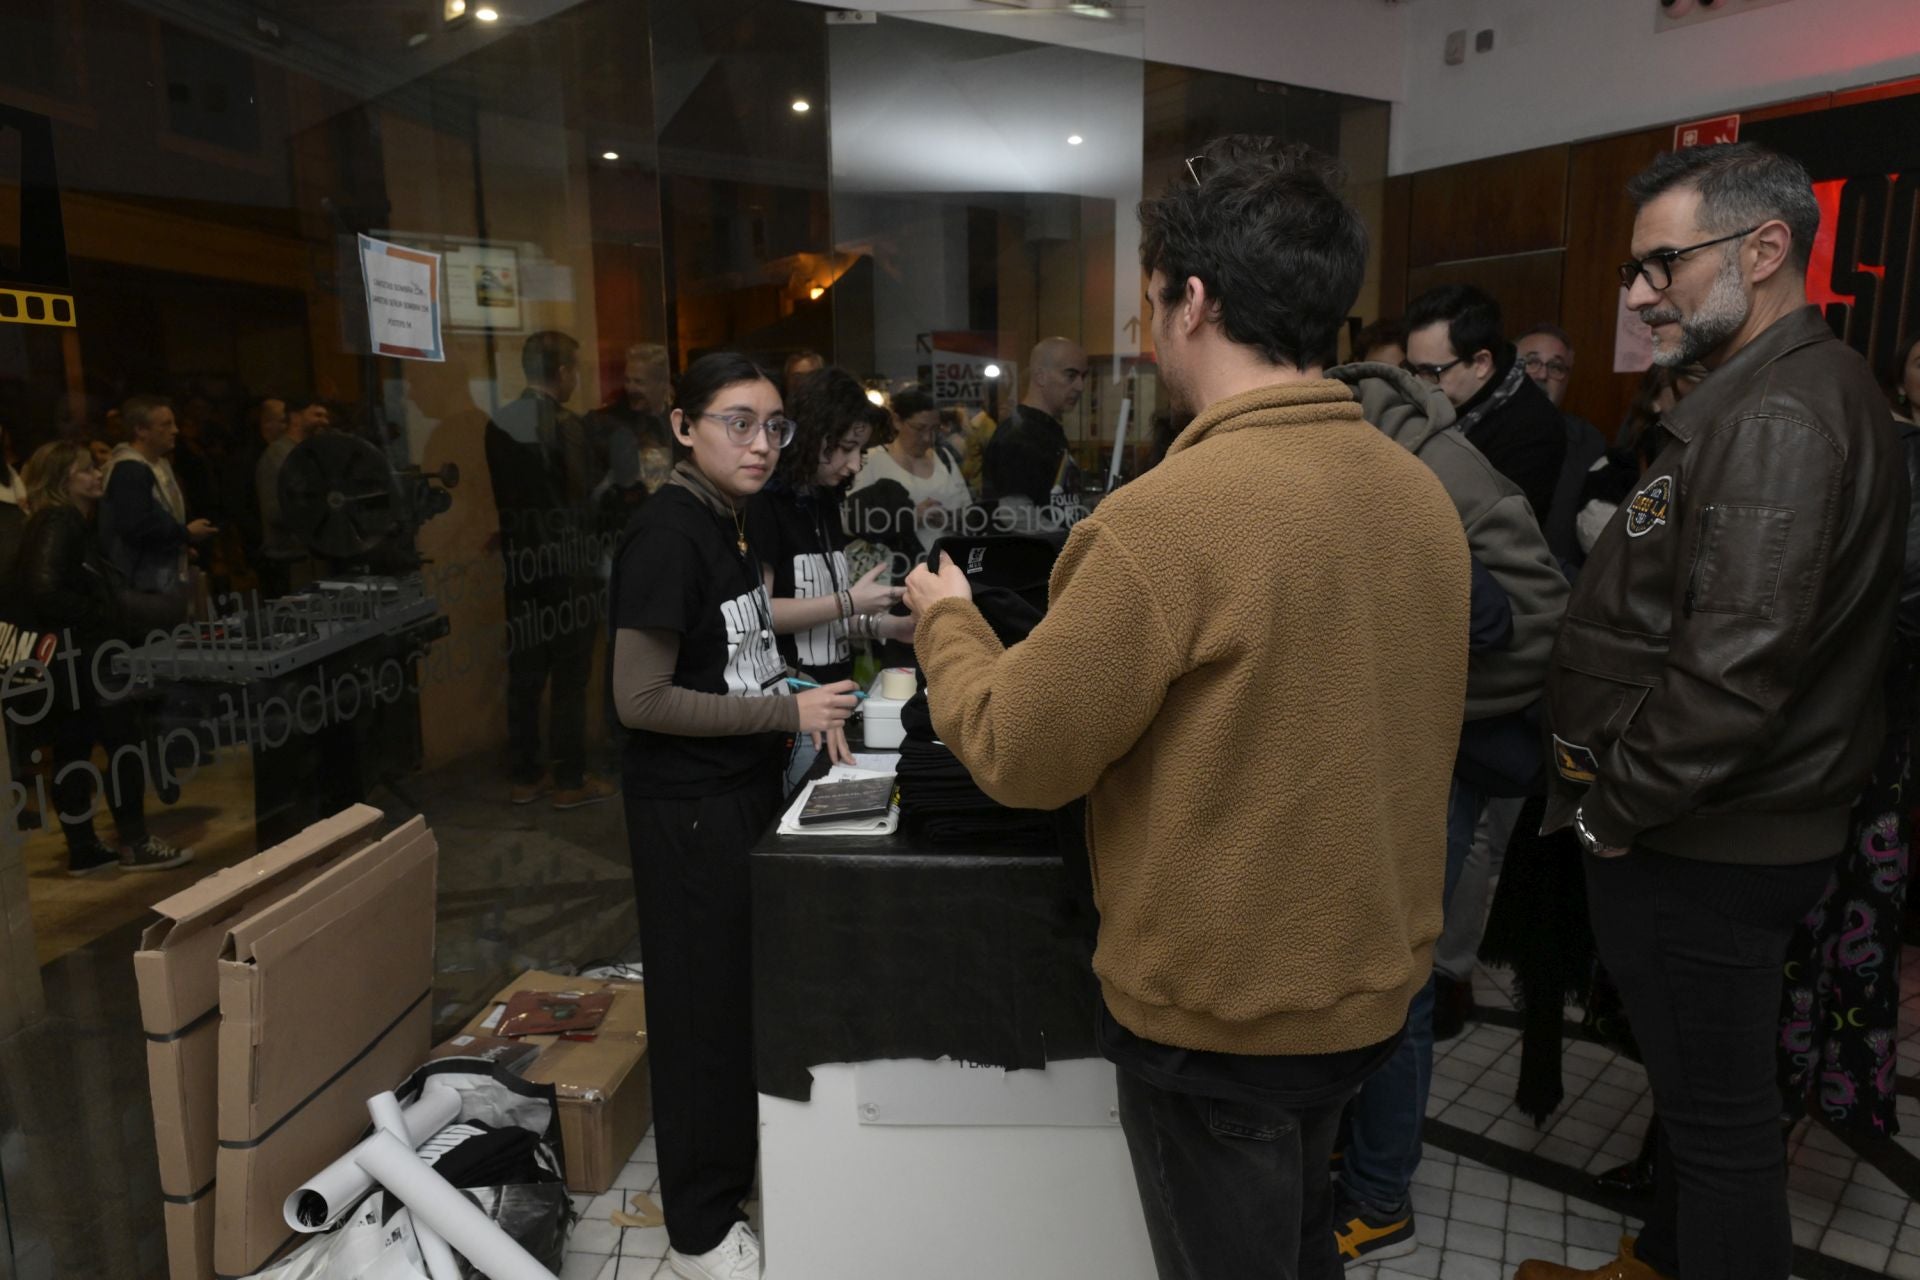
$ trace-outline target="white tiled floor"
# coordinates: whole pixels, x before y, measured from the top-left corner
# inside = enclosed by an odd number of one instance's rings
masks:
[[[1512,1176],[1429,1143],[1413,1191],[1421,1249],[1406,1257],[1349,1269],[1351,1280],[1507,1280],[1520,1261],[1535,1257],[1595,1268],[1614,1256],[1620,1239],[1640,1225],[1596,1204]],[[1636,1153],[1653,1107],[1645,1075],[1638,1065],[1590,1043],[1568,1041],[1563,1065],[1567,1098],[1540,1128],[1512,1105],[1520,1057],[1519,1032],[1481,1022],[1437,1050],[1429,1116],[1518,1153],[1533,1153],[1582,1176],[1622,1163]],[[1920,1205],[1827,1129],[1805,1121],[1790,1136],[1789,1194],[1796,1244],[1868,1271],[1902,1280],[1920,1280]],[[575,1230],[560,1280],[650,1280],[671,1275],[663,1261],[667,1246],[664,1229],[616,1229],[607,1216],[634,1190],[659,1196],[652,1136],[647,1137],[619,1180],[620,1193],[575,1199],[584,1216]],[[1920,956],[1910,951],[1903,964],[1902,1075],[1920,1074]],[[1483,970],[1476,978],[1477,999],[1485,1008],[1511,1008],[1505,974]],[[1920,1158],[1920,1100],[1900,1098],[1901,1148]]]

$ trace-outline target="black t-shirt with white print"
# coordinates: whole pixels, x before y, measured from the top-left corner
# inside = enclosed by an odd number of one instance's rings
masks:
[[[773,597],[809,599],[833,595],[854,585],[845,551],[848,542],[836,498],[814,486],[803,490],[783,489],[763,491],[750,502],[747,513],[749,541],[760,561],[773,569]],[[806,630],[776,637],[785,660],[812,680],[825,684],[852,678],[854,666],[845,619],[836,618]]]
[[[698,692],[739,696],[778,696],[786,693],[784,664],[771,634],[771,608],[754,551],[739,553],[735,528],[687,489],[671,483],[661,488],[636,515],[614,571],[611,610],[614,629],[673,631],[681,637],[673,684]],[[667,797],[718,794],[745,783],[758,770],[778,771],[789,736],[780,732],[718,737],[687,737],[636,729],[628,735],[625,752],[627,786],[640,794]]]

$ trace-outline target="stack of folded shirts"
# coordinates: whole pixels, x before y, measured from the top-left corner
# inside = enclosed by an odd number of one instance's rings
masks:
[[[1048,812],[1010,809],[995,802],[980,789],[949,748],[934,737],[923,692],[901,710],[905,733],[897,772],[901,826],[912,840],[935,845],[987,843],[1017,853],[1052,853],[1056,849],[1054,821]]]

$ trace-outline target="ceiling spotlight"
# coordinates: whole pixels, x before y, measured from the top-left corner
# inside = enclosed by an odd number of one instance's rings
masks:
[[[1002,369],[998,364],[990,363],[984,367],[983,372],[984,376],[988,379],[998,379],[1002,374]]]
[[[1068,136],[1067,141],[1068,145],[1073,146],[1080,146],[1084,141],[1083,135],[1073,134]]]
[[[602,153],[601,158],[605,161],[612,162],[620,160],[619,153],[609,150]]]
[[[809,101],[803,98],[793,100],[791,107],[796,114],[804,114],[811,110],[811,105]]]
[[[826,291],[825,287],[816,285],[809,289],[809,298],[816,301],[823,297]]]
[[[884,393],[876,388],[867,390],[867,399],[873,404],[877,406],[885,406],[886,400]]]
[[[497,10],[489,6],[483,6],[475,10],[474,16],[481,22],[490,23],[497,21],[500,15]]]
[[[1077,16],[1110,20],[1116,17],[1111,0],[1094,0],[1094,2],[1072,3],[1066,7]]]
[[[443,7],[443,20],[452,21],[465,16],[467,9],[467,0],[444,0]]]
[[[426,32],[415,32],[408,37],[406,44],[409,49],[417,48],[427,43],[430,37]]]

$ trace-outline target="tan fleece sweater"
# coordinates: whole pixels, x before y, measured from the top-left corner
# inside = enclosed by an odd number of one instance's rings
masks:
[[[1367,423],[1345,385],[1319,381],[1250,392],[1213,406],[1182,433],[1161,465],[1108,498],[1074,530],[1052,576],[1050,613],[1023,643],[1005,651],[968,601],[941,601],[920,621],[917,642],[935,728],[989,795],[1013,807],[1052,808],[1089,793],[1088,844],[1101,923],[1094,965],[1113,1016],[1138,1036],[1177,1047],[1256,1055],[1324,1053],[1373,1045],[1400,1030],[1440,930],[1448,789],[1464,704],[1470,556],[1457,511],[1431,470]]]

